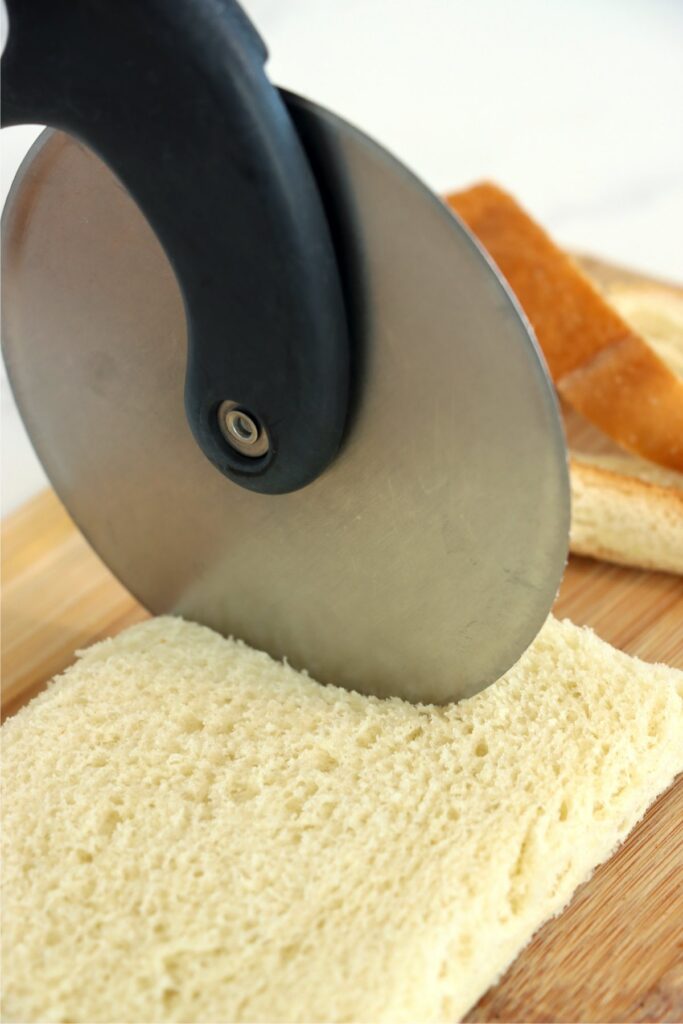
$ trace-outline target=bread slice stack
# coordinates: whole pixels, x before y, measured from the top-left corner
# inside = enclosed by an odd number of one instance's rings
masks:
[[[571,550],[577,553],[637,567],[683,573],[683,289],[665,286],[587,259],[576,261],[561,251],[508,194],[493,185],[483,184],[448,197],[448,201],[482,243],[502,271],[535,330],[562,403],[569,445],[572,492]]]

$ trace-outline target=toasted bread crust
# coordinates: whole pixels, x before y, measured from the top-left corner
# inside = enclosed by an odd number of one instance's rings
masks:
[[[625,448],[661,465],[681,471],[683,467],[683,383],[641,338],[631,336],[602,349],[592,358],[556,382],[559,392],[575,409],[616,440]]]
[[[485,183],[447,197],[448,202],[484,245],[510,284],[534,328],[552,376],[561,395],[581,413],[628,450],[670,468],[683,471],[683,382],[625,320],[606,302],[576,263],[555,245],[546,233],[520,208],[513,198],[492,184]]]

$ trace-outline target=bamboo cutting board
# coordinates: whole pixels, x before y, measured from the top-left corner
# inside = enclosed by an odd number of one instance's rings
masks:
[[[467,1018],[472,1021],[683,1021],[683,777],[654,805],[617,854],[597,871],[560,917],[544,926],[497,986],[491,989]],[[106,569],[78,533],[54,494],[48,490],[6,519],[2,531],[2,649],[3,713],[11,714],[73,660],[74,651],[143,619],[146,613]],[[683,668],[683,587],[680,577],[625,569],[586,559],[571,558],[555,608],[556,614],[593,627],[604,639],[631,654]],[[587,424],[569,423],[570,432],[586,446],[596,443]],[[591,263],[591,273],[607,280],[627,279],[630,275]]]

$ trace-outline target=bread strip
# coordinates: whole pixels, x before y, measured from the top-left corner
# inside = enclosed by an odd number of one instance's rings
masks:
[[[542,922],[562,910],[576,889],[628,834],[648,806],[683,767],[683,674],[662,665],[648,665],[612,649],[589,630],[550,618],[526,654],[498,683],[462,704],[437,708],[377,699],[319,685],[291,668],[202,627],[162,617],[89,649],[64,676],[3,726],[4,1019],[25,1021],[296,1021],[453,1022],[460,1018],[516,956]]]
[[[492,184],[485,183],[447,196],[447,201],[480,240],[507,279],[534,328],[558,391],[572,406],[628,450],[676,470],[683,471],[683,382],[642,338],[602,297],[573,261],[554,244],[545,232],[518,205],[513,198]]]
[[[670,285],[664,286],[648,282],[634,283],[623,281],[619,283],[600,287],[601,292],[607,301],[649,345],[678,377],[683,378],[683,289]],[[586,267],[591,278],[591,264]]]
[[[657,467],[643,467],[645,471],[639,476],[639,461],[627,455],[614,458],[571,453],[570,466],[572,502],[571,537],[571,550],[575,553],[631,566],[683,574],[683,479],[671,471],[669,480],[656,479]]]

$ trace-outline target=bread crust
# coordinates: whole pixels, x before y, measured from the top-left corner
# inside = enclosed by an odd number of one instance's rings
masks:
[[[683,382],[635,330],[605,300],[574,260],[562,252],[511,196],[492,184],[485,183],[448,195],[447,202],[475,234],[503,273],[533,326],[559,393],[578,411],[626,449],[674,470],[683,471]]]
[[[662,482],[637,476],[637,465],[632,475],[595,461],[591,456],[573,452],[570,459],[570,471],[572,495],[571,548],[573,553],[640,568],[683,574],[683,487],[676,481]]]

